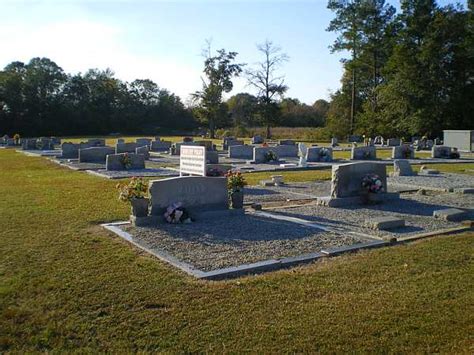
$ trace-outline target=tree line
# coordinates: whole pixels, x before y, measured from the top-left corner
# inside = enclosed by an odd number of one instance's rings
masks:
[[[256,46],[261,61],[252,66],[237,61],[238,52],[223,50],[212,51],[209,42],[204,51],[202,88],[191,95],[192,100],[185,106],[179,97],[148,79],[124,82],[116,78],[111,70],[91,69],[82,74],[67,74],[49,58],[32,58],[29,63],[11,62],[0,73],[0,133],[19,133],[25,136],[54,135],[86,135],[115,133],[132,134],[190,131],[205,126],[212,138],[218,128],[265,126],[267,137],[271,137],[271,127],[276,125],[292,127],[320,127],[327,136],[345,137],[350,134],[357,134],[408,137],[412,135],[439,135],[443,129],[474,129],[472,114],[474,110],[474,0],[469,0],[467,11],[459,5],[439,6],[435,0],[402,0],[400,14],[384,0],[329,0],[328,7],[335,14],[327,29],[339,35],[329,50],[349,55],[341,60],[344,70],[340,88],[332,94],[329,101],[317,100],[311,105],[301,103],[298,99],[285,96],[288,89],[282,69],[289,58],[280,47],[268,40]],[[233,89],[233,79],[243,75],[255,94],[240,93],[224,99]]]
[[[68,75],[54,62],[47,58],[33,58],[26,64],[19,62],[9,63],[0,74],[0,130],[6,133],[19,133],[24,136],[109,134],[114,132],[127,133],[142,133],[146,131],[152,132],[161,129],[169,130],[174,129],[187,130],[195,128],[196,124],[192,112],[184,106],[179,97],[162,88],[150,80],[135,80],[130,83],[117,79],[111,70],[90,69],[85,74]]]
[[[401,13],[397,14],[395,8],[383,0],[329,0],[328,7],[335,15],[327,30],[337,33],[338,37],[331,47],[332,52],[344,52],[350,55],[343,59],[344,71],[341,88],[332,95],[327,120],[327,128],[333,135],[344,136],[353,133],[376,135],[407,137],[418,134],[430,136],[439,135],[443,129],[474,129],[474,32],[473,1],[469,0],[467,11],[459,5],[438,6],[435,0],[401,0]]]

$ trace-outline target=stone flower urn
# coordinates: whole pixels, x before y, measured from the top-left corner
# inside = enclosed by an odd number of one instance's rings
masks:
[[[239,190],[235,191],[230,194],[231,199],[231,208],[236,209],[241,209],[243,208],[244,194],[243,190]]]
[[[131,201],[131,212],[133,216],[138,217],[146,217],[148,214],[149,203],[149,199],[147,198],[133,198]]]

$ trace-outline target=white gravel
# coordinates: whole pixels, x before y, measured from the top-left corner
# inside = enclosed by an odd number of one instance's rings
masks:
[[[447,189],[445,190],[464,187],[474,187],[474,176],[465,174],[442,173],[438,175],[424,175],[410,176],[388,177],[388,185],[398,185],[422,189],[420,188],[431,189]]]
[[[188,224],[174,225],[164,224],[157,228],[136,228],[129,226],[124,228],[140,242],[150,248],[156,248],[165,251],[180,260],[188,263],[201,270],[207,271],[270,259],[275,259],[299,255],[319,251],[324,248],[336,247],[366,241],[371,239],[355,235],[326,232],[322,232],[314,228],[307,227],[288,222],[249,215],[227,217],[225,220],[203,221]]]

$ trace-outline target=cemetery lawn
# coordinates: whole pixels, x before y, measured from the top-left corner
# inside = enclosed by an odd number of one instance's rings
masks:
[[[0,343],[0,352],[72,351],[79,352],[127,352],[150,351],[177,352],[341,352],[472,352],[473,298],[474,293],[473,272],[474,233],[437,237],[409,244],[338,257],[299,268],[222,282],[198,281],[135,249],[125,242],[98,227],[99,223],[127,219],[128,207],[117,200],[114,182],[63,168],[43,158],[32,158],[6,149],[0,151]]]

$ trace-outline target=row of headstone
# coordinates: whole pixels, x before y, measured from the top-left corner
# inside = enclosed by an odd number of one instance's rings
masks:
[[[264,142],[264,141],[263,137],[262,137],[258,135],[251,137],[251,144],[263,144]]]
[[[172,155],[180,155],[180,147],[184,145],[194,145],[207,147],[206,148],[207,151],[216,151],[216,147],[213,143],[212,141],[202,140],[204,141],[184,141],[183,137],[183,141],[172,144],[168,152]]]
[[[228,149],[228,156],[229,158],[242,159],[252,159],[253,157],[253,152],[254,146],[252,145],[235,145],[233,146],[229,146]]]
[[[267,157],[269,152],[273,152],[276,156],[278,161],[278,158],[291,157],[298,157],[298,147],[295,145],[278,145],[276,146],[267,147],[263,146],[257,146],[253,147],[253,158],[252,162],[257,164],[262,163],[268,163]]]
[[[235,139],[237,138],[231,137],[225,137],[222,142],[223,150],[228,150],[230,146],[239,145],[244,145],[244,141],[240,140]]]
[[[332,148],[328,147],[309,147],[307,148],[306,157],[306,161],[309,162],[331,162],[333,159],[333,152]]]
[[[43,137],[39,138],[27,138],[21,139],[21,142],[22,150],[54,150],[54,147],[57,142],[60,142],[60,139],[53,137],[49,138]]]
[[[78,161],[81,163],[104,163],[108,155],[115,154],[115,148],[106,146],[104,147],[98,146],[96,147],[91,147],[78,150]]]
[[[445,158],[443,159],[457,158],[460,156],[459,155],[456,148],[454,148],[446,146],[435,146],[431,148],[433,149],[431,154],[432,158]]]
[[[331,191],[331,196],[318,198],[318,204],[325,205],[332,207],[338,207],[351,206],[355,204],[366,203],[371,203],[382,202],[387,200],[400,198],[398,193],[387,193],[387,177],[385,165],[372,162],[359,162],[355,163],[351,163],[332,166]],[[369,177],[377,180],[377,193],[371,192],[363,185],[363,180]]]
[[[397,138],[389,138],[387,141],[387,146],[392,147],[400,146],[402,143],[401,139]]]
[[[393,165],[394,170],[392,174],[392,176],[413,176],[417,174],[413,171],[411,166],[408,160],[404,159],[397,159],[395,160],[394,161],[394,167]]]
[[[415,151],[413,147],[413,146],[405,144],[405,145],[396,146],[392,148],[392,159],[414,159],[415,157]]]
[[[107,155],[106,160],[106,171],[115,171],[134,170],[145,169],[145,158],[143,154],[125,153],[119,154],[113,154]]]
[[[351,150],[351,155],[350,159],[353,160],[373,160],[377,159],[376,154],[376,148],[373,146],[367,146],[357,147],[353,146]]]

